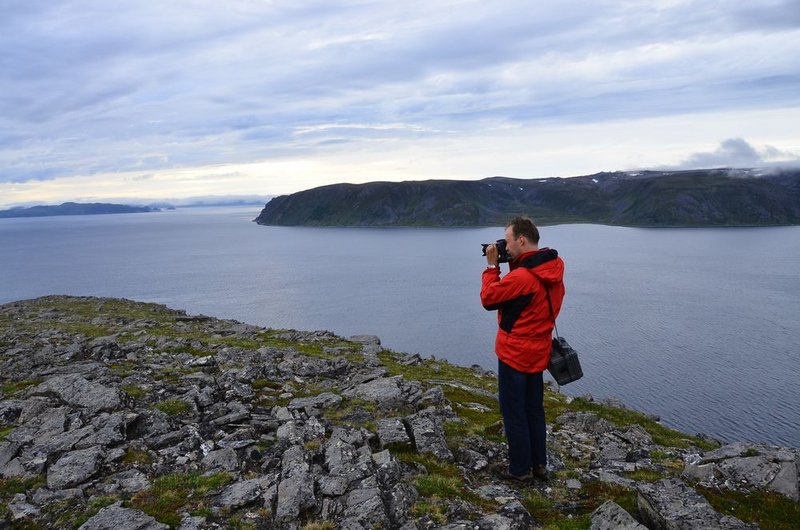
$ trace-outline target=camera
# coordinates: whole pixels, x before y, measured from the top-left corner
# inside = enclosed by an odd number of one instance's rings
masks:
[[[498,239],[494,244],[496,245],[498,252],[498,259],[499,263],[507,263],[510,261],[510,257],[507,252],[506,243],[506,239]],[[481,244],[482,248],[482,255],[486,256],[486,249],[492,243],[484,243],[486,244]]]

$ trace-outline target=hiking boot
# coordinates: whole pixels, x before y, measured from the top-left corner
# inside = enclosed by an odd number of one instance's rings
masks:
[[[501,480],[511,483],[518,486],[528,486],[532,483],[533,475],[529,472],[522,475],[516,475],[507,470],[502,470],[495,473],[497,477]]]
[[[547,482],[549,478],[549,473],[548,475],[547,469],[545,465],[536,465],[532,467],[531,473],[532,477],[543,482]]]

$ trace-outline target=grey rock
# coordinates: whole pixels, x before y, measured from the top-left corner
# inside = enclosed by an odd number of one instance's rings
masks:
[[[109,477],[109,482],[117,487],[122,493],[129,494],[134,494],[147,489],[151,486],[151,484],[146,475],[137,469],[131,469],[116,474]]]
[[[481,498],[495,502],[499,504],[506,504],[514,500],[519,498],[520,494],[518,491],[504,484],[497,483],[499,484],[490,484],[479,487],[475,491]]]
[[[18,521],[22,519],[30,519],[36,517],[41,513],[39,509],[28,503],[25,494],[16,494],[7,506],[11,513],[11,517],[13,521]]]
[[[380,346],[381,342],[379,337],[374,335],[355,335],[348,337],[349,341],[357,343],[364,345],[376,345]]]
[[[474,450],[462,447],[462,448],[457,449],[455,456],[458,464],[472,471],[479,471],[486,468],[488,466],[489,462],[486,456]]]
[[[412,507],[417,501],[419,497],[419,493],[412,485],[401,482],[391,487],[386,496],[387,513],[390,519],[395,526],[402,526],[402,523],[407,521]]]
[[[678,479],[663,479],[654,483],[643,483],[638,485],[637,505],[645,525],[649,528],[659,530],[679,530],[699,528],[707,529],[734,530],[755,530],[757,526],[748,524],[736,518],[718,513],[711,506],[701,495]]]
[[[377,432],[381,447],[386,447],[392,445],[410,445],[411,441],[405,426],[401,418],[393,417],[391,418],[384,418],[377,420]]]
[[[609,433],[614,430],[614,426],[609,422],[593,413],[587,412],[569,412],[563,414],[556,419],[556,423],[574,430],[598,434]]]
[[[100,448],[95,447],[86,449],[73,451],[66,454],[59,459],[47,472],[47,484],[50,489],[64,489],[79,485],[84,483],[93,477],[99,472],[103,454]]]
[[[422,397],[422,387],[418,381],[408,381],[402,376],[395,376],[376,379],[356,386],[344,392],[345,397],[357,398],[376,403],[383,408],[390,409],[413,405]]]
[[[316,396],[304,398],[296,398],[291,401],[288,406],[288,410],[296,410],[303,409],[310,416],[318,415],[324,409],[337,407],[341,404],[342,400],[341,396],[328,392],[324,392]]]
[[[330,475],[338,476],[344,479],[349,483],[362,479],[375,473],[375,464],[370,455],[361,455],[354,445],[340,439],[332,437],[325,446],[324,454],[325,462],[324,464]]]
[[[781,469],[772,481],[766,486],[770,490],[786,496],[795,501],[800,501],[800,481],[798,476],[800,473],[800,457],[796,463],[788,462],[781,462]]]
[[[51,438],[63,433],[67,430],[69,420],[68,415],[69,410],[65,407],[39,409],[40,404],[46,407],[45,403],[39,400],[35,400],[31,409],[38,410],[37,415],[26,419],[21,425],[7,436],[8,441],[23,444],[27,444],[39,439],[46,439]],[[23,405],[23,412],[20,419],[27,416],[25,413],[25,405]]]
[[[62,400],[70,405],[87,409],[91,413],[102,411],[112,411],[121,407],[124,402],[124,395],[120,390],[89,381],[77,374],[68,374],[51,378],[30,390],[32,395],[55,394]]]
[[[422,396],[420,400],[420,405],[425,407],[430,406],[438,406],[444,404],[446,400],[443,390],[440,386],[433,386],[425,391]]]
[[[781,467],[779,463],[771,462],[761,456],[753,456],[751,457],[742,457],[726,459],[718,463],[717,467],[725,477],[734,482],[758,488],[763,488],[769,484],[777,475]]]
[[[346,492],[349,485],[349,481],[343,477],[331,475],[324,475],[318,481],[320,493],[325,496],[341,496]]]
[[[477,527],[481,530],[522,530],[532,528],[538,526],[533,518],[518,500],[514,500],[502,507],[497,513],[488,515],[481,518],[477,521]]]
[[[433,409],[426,409],[415,414],[405,418],[405,422],[408,429],[412,436],[417,452],[422,453],[429,453],[443,460],[450,462],[454,461],[454,456],[447,445],[444,434],[443,426],[440,418]]]
[[[0,441],[0,474],[3,474],[3,471],[10,461],[14,459],[17,455],[22,446],[21,444],[8,441]]]
[[[376,475],[382,485],[388,487],[400,481],[402,473],[400,462],[387,450],[379,452],[371,455],[376,469]]]
[[[277,522],[284,523],[295,520],[306,510],[316,506],[316,498],[314,492],[314,477],[306,471],[299,470],[280,481],[277,491],[277,504],[275,517]]]
[[[308,462],[308,454],[304,447],[299,445],[292,445],[283,452],[281,462],[281,476],[285,478],[297,475],[302,475],[307,474],[310,470],[310,466]]]
[[[168,526],[157,521],[152,517],[140,511],[132,509],[124,508],[117,503],[102,509],[93,517],[81,526],[78,530],[168,530]]]
[[[746,454],[747,450],[752,448],[752,445],[741,442],[738,442],[729,444],[708,452],[703,455],[702,463],[706,463],[742,456]]]
[[[298,443],[303,442],[305,433],[303,428],[296,421],[289,421],[281,425],[277,430],[276,435],[278,439],[286,440],[292,443]]]
[[[180,527],[179,525],[178,530],[202,530],[207,527],[205,526],[207,518],[199,516],[191,516],[186,514],[182,517]]]
[[[205,456],[201,462],[204,468],[209,471],[213,470],[236,471],[239,466],[239,460],[235,450],[228,448],[219,449],[211,451]]]
[[[35,505],[40,506],[45,506],[60,501],[68,499],[83,499],[84,495],[83,490],[79,488],[72,488],[55,491],[50,490],[46,488],[38,488],[32,495],[32,500]]]
[[[355,520],[370,527],[376,527],[385,528],[389,526],[390,522],[382,498],[381,492],[377,482],[374,477],[370,477],[361,482],[360,486],[346,495],[344,517]]]
[[[127,414],[122,412],[110,414],[103,413],[91,419],[92,432],[78,442],[75,447],[79,449],[86,448],[93,446],[103,446],[105,447],[117,445],[125,441],[125,435],[127,423],[129,418]]]
[[[212,424],[218,427],[225,426],[231,424],[247,421],[250,419],[250,413],[245,410],[230,413],[212,420]]]
[[[566,481],[566,485],[567,489],[579,490],[582,489],[582,485],[580,481],[576,479],[569,479]]]
[[[636,521],[627,511],[613,501],[606,501],[591,514],[591,530],[648,530],[645,526]]]
[[[798,469],[800,461],[800,452],[792,449],[741,443],[733,443],[707,453],[696,463],[691,463],[686,466],[684,476],[702,481],[704,484],[721,487],[746,490],[763,489],[776,492],[796,501],[800,500],[800,485],[798,481]]]
[[[232,484],[226,488],[219,494],[215,500],[215,505],[228,509],[235,509],[252,504],[261,499],[264,487],[264,478],[256,478],[237,482]]]
[[[15,400],[5,400],[0,402],[0,426],[7,426],[13,424],[19,417],[22,410],[22,402]]]
[[[684,467],[681,477],[686,480],[701,483],[705,485],[712,485],[717,477],[716,469],[716,465],[712,463],[700,465],[698,464],[689,464]]]

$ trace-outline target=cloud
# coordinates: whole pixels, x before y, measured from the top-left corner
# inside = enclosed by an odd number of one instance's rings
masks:
[[[716,168],[720,167],[743,168],[778,167],[790,167],[800,166],[800,154],[781,150],[771,146],[755,147],[742,138],[732,138],[723,141],[714,152],[705,152],[695,153],[673,168],[682,169]]]
[[[102,175],[104,181],[132,172],[168,174],[205,166],[246,164],[290,159],[337,160],[355,167],[388,153],[405,152],[401,158],[419,158],[432,141],[455,150],[435,149],[435,157],[455,165],[440,172],[455,176],[464,171],[456,159],[481,131],[518,130],[529,149],[541,147],[540,135],[555,128],[599,124],[618,131],[618,144],[650,136],[647,149],[660,149],[655,132],[627,131],[612,124],[680,116],[800,108],[800,11],[795,0],[766,0],[757,4],[730,0],[595,1],[581,0],[542,1],[412,0],[396,3],[357,0],[280,2],[185,0],[166,2],[100,3],[9,0],[0,4],[0,103],[0,183],[42,182]],[[740,132],[713,132],[713,140],[733,134],[760,141],[751,124],[744,124]],[[780,145],[798,145],[797,137],[789,133],[778,139]],[[599,153],[602,142],[589,140],[584,150]],[[339,173],[320,168],[320,180]],[[428,178],[428,173],[408,173],[404,178]],[[501,152],[501,146],[486,144],[486,152]],[[607,159],[599,157],[593,162],[602,170]],[[285,187],[275,176],[269,185]]]

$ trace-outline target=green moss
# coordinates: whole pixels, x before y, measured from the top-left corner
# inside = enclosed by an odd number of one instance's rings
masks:
[[[335,524],[331,521],[325,520],[327,521],[315,522],[310,522],[306,524],[302,527],[302,530],[335,530]]]
[[[7,500],[11,499],[15,494],[28,492],[39,488],[45,486],[46,480],[44,476],[38,476],[30,479],[11,478],[5,479],[0,479],[0,499]]]
[[[497,393],[497,382],[494,376],[481,374],[470,368],[458,366],[443,360],[424,359],[422,363],[415,365],[404,365],[400,363],[397,354],[387,351],[382,351],[377,355],[384,364],[391,375],[403,375],[406,379],[426,382],[433,380],[453,380],[488,392]]]
[[[463,481],[459,478],[455,478],[438,475],[422,475],[414,478],[414,484],[421,496],[426,497],[431,497],[436,496],[444,498],[458,498],[461,494],[463,487]]]
[[[34,380],[10,381],[4,383],[0,386],[0,390],[2,393],[2,399],[8,399],[18,394],[28,388],[40,384],[42,380]]]
[[[183,510],[191,511],[204,508],[208,496],[231,482],[233,478],[227,473],[220,473],[204,476],[197,473],[188,474],[172,474],[163,476],[156,479],[151,488],[136,495],[132,500],[132,504],[159,521],[172,527],[176,527],[180,524],[181,518],[179,512]]]
[[[134,399],[138,400],[145,396],[147,392],[144,388],[136,385],[123,385],[122,390],[128,395]]]
[[[153,456],[146,450],[129,447],[125,452],[121,460],[123,464],[130,465],[142,464],[146,465],[151,464],[154,460]]]
[[[668,477],[668,475],[654,470],[642,469],[631,472],[625,473],[624,474],[626,477],[636,481],[647,482],[654,482]]]
[[[12,427],[8,427],[0,429],[0,441],[5,440],[6,437],[15,430],[15,427],[11,426]]]
[[[158,403],[154,405],[154,408],[161,411],[170,416],[179,416],[187,414],[190,410],[190,405],[185,401],[178,399],[170,399]]]
[[[446,509],[446,505],[439,497],[433,497],[415,502],[410,511],[413,518],[420,518],[426,516],[430,517],[431,520],[438,524],[443,524],[447,522]]]
[[[201,370],[197,368],[182,367],[178,368],[166,367],[153,374],[153,378],[158,381],[162,381],[166,384],[173,386],[179,386],[182,382],[184,376],[192,373],[196,373]]]
[[[721,490],[699,487],[696,489],[707,499],[714,509],[721,513],[734,516],[744,521],[755,523],[763,530],[788,530],[797,528],[797,523],[800,519],[800,504],[778,494],[769,492],[756,492],[748,494],[726,490]]]
[[[266,389],[273,390],[279,390],[283,387],[282,383],[277,382],[266,379],[256,379],[251,384],[252,388],[257,391]]]

